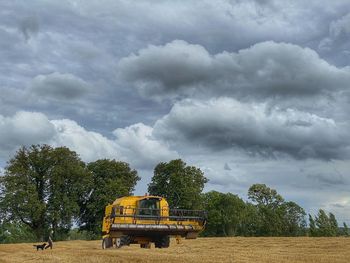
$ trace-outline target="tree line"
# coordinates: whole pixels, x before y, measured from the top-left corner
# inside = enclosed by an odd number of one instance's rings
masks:
[[[105,206],[121,196],[132,195],[135,187],[140,178],[136,170],[132,169],[128,163],[114,160],[103,159],[88,163],[83,162],[75,152],[65,147],[54,148],[48,145],[33,145],[20,148],[8,162],[3,176],[0,176],[0,243],[7,243],[44,240],[51,234],[55,240],[65,240],[71,238],[79,238],[90,239],[100,238],[102,220]],[[199,168],[187,165],[180,159],[168,162],[161,162],[155,167],[153,176],[148,186],[149,194],[162,196],[167,199],[171,208],[206,210],[208,214],[207,224],[202,236],[335,236],[342,235],[347,236],[349,232],[346,223],[340,228],[334,215],[320,209],[316,216],[308,215],[309,225],[307,223],[305,210],[294,202],[285,200],[277,191],[263,184],[253,184],[248,191],[248,202],[233,194],[214,191],[203,193],[204,187],[208,180]]]

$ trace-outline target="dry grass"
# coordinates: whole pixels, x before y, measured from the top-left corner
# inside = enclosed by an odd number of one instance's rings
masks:
[[[119,249],[115,249],[101,250],[101,241],[76,241],[56,242],[53,250],[37,251],[32,246],[32,244],[20,244],[0,245],[0,262],[70,262],[92,262],[96,263],[119,262],[199,262],[203,263],[208,262],[272,262],[280,263],[287,262],[306,262],[310,263],[337,262],[350,262],[350,238],[309,238],[305,237],[299,238],[248,238],[236,237],[234,238],[200,238],[196,240],[185,240],[180,244],[176,244],[173,239],[170,248],[166,249],[155,249],[152,245],[152,249],[142,249],[137,245],[133,245]]]

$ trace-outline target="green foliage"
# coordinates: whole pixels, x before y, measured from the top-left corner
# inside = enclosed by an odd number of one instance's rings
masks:
[[[283,199],[275,190],[268,187],[264,184],[254,184],[249,188],[248,193],[248,198],[254,202],[256,206],[258,213],[258,228],[256,232],[257,235],[266,236],[281,235],[282,229],[282,213],[280,205],[285,201]]]
[[[101,227],[105,206],[113,202],[117,198],[123,196],[131,195],[137,182],[140,178],[135,170],[132,170],[127,163],[114,160],[110,160],[104,159],[89,163],[87,168],[93,174],[88,186],[88,194],[80,203],[80,216],[79,220],[80,224],[80,229],[89,231],[93,235],[98,236],[101,232]]]
[[[246,236],[259,236],[260,234],[261,219],[259,213],[259,212],[256,206],[248,202],[246,202],[246,206],[244,212],[243,219],[244,217],[244,222],[242,225],[241,235]]]
[[[276,208],[281,205],[284,201],[284,199],[277,192],[277,191],[268,187],[264,184],[254,184],[249,188],[248,193],[248,198],[254,202],[261,206],[273,208]]]
[[[315,221],[311,215],[309,213],[309,236],[315,237],[315,235],[316,237],[318,233],[317,232],[316,224]]]
[[[188,166],[180,159],[173,160],[168,163],[160,163],[155,167],[153,176],[151,182],[148,186],[148,190],[151,195],[156,195],[165,197],[169,201],[169,206],[173,208],[190,209],[200,209],[202,205],[201,202],[201,194],[205,184],[208,180],[200,169],[193,166]]]
[[[69,231],[68,238],[66,239],[71,240],[94,240],[101,239],[101,235],[100,233],[98,234],[97,235],[89,231],[83,230],[77,229],[79,228],[74,228]]]
[[[17,151],[16,155],[9,161],[5,171],[5,175],[1,179],[0,183],[2,190],[1,206],[4,211],[3,217],[8,220],[14,221],[18,221],[27,226],[34,232],[38,240],[42,240],[48,236],[51,229],[55,239],[64,239],[68,232],[72,224],[72,219],[79,214],[79,207],[78,202],[81,197],[84,196],[86,183],[89,179],[89,174],[85,168],[84,164],[79,158],[77,154],[65,147],[53,148],[47,145],[34,145],[29,148],[23,147]]]
[[[53,230],[54,240],[73,239],[83,239],[87,240],[100,238],[102,220],[104,213],[105,206],[121,196],[132,195],[135,185],[140,179],[136,171],[131,169],[127,163],[114,160],[99,160],[90,163],[86,166],[79,158],[77,154],[64,147],[53,148],[47,145],[34,145],[28,148],[22,147],[8,163],[3,176],[0,176],[0,243],[29,242],[46,238]],[[287,202],[275,190],[268,187],[264,184],[253,184],[248,191],[248,197],[253,203],[245,202],[235,194],[213,191],[202,194],[204,186],[208,180],[200,169],[193,166],[188,166],[180,159],[167,162],[159,163],[154,170],[154,174],[148,188],[150,194],[166,197],[171,208],[194,209],[205,209],[208,213],[208,221],[203,236],[297,236],[306,234],[305,210],[292,201]],[[309,236],[323,236],[350,235],[346,223],[340,230],[334,214],[320,210],[314,218],[309,214]],[[79,224],[79,229],[71,229],[73,220]]]
[[[336,220],[333,214],[331,212],[328,217],[324,210],[320,209],[317,216],[315,220],[317,228],[318,228],[318,236],[335,236],[337,235],[338,225]]]
[[[314,220],[310,214],[309,217],[309,235],[312,236],[326,237],[329,236],[336,236],[340,235],[340,231],[339,230],[337,221],[334,215],[335,214],[330,213],[327,215],[325,211],[321,209],[320,209]]]
[[[277,191],[268,187],[264,184],[253,184],[248,191],[248,198],[254,202],[256,207],[258,216],[256,218],[256,230],[255,235],[264,236],[296,236],[304,234],[306,225],[305,218],[305,213],[303,209],[294,202],[285,202],[282,196],[277,193]]]
[[[333,213],[329,213],[329,217],[330,231],[330,235],[333,236],[337,236],[341,233],[339,233],[338,223],[336,219],[334,214]]]
[[[301,236],[306,234],[306,222],[305,218],[306,214],[304,210],[304,209],[294,202],[289,201],[282,204],[283,218],[283,235],[288,236]]]
[[[349,229],[346,223],[344,221],[343,224],[343,229],[342,227],[341,235],[345,236],[349,236]]]
[[[316,226],[317,228],[318,236],[330,236],[330,232],[331,228],[329,218],[325,212],[324,210],[320,209],[316,218],[315,219]]]
[[[207,193],[203,194],[204,205],[204,209],[208,211],[208,222],[205,231],[203,235],[208,236],[232,236],[240,234],[240,228],[243,223],[244,225],[244,216],[245,204],[242,199],[237,196],[230,193],[225,194],[216,191],[212,191]]]
[[[26,225],[22,223],[18,222],[4,222],[0,224],[0,244],[9,243],[17,243],[30,242],[34,242],[36,239],[36,237],[32,230]]]

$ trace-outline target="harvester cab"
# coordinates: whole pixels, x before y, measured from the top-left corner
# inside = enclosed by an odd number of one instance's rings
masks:
[[[129,196],[116,199],[111,205],[107,205],[105,209],[105,215],[103,219],[102,230],[103,239],[102,244],[103,249],[114,247],[119,248],[126,245],[135,244],[140,244],[141,248],[150,248],[151,243],[154,243],[156,248],[164,248],[169,247],[170,241],[170,237],[173,236],[178,240],[182,237],[189,239],[193,239],[197,238],[198,234],[204,229],[206,221],[206,212],[199,210],[170,209],[168,203],[165,198],[157,196]]]

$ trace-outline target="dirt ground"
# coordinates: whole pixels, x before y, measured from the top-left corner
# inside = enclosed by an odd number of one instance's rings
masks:
[[[164,249],[156,249],[153,244],[151,249],[142,249],[137,245],[132,245],[118,249],[101,250],[101,241],[75,241],[55,242],[53,250],[38,251],[29,243],[0,245],[0,262],[70,262],[78,263],[93,262],[99,263],[114,262],[160,262],[164,263],[175,262],[199,262],[203,263],[210,262],[274,262],[278,263],[289,262],[306,262],[310,263],[337,262],[350,262],[350,238],[309,238],[305,237],[299,238],[255,238],[236,237],[232,238],[199,238],[195,240],[183,240],[181,244],[176,244],[175,240],[172,240],[170,248]]]

